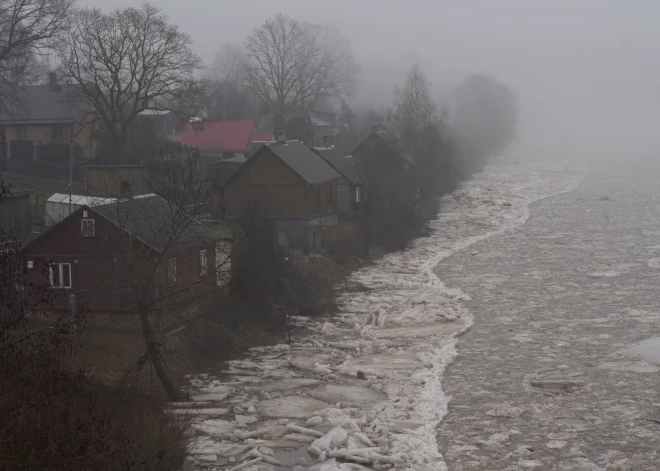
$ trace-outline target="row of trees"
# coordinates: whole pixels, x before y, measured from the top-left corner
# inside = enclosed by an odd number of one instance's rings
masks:
[[[302,23],[280,14],[255,29],[242,44],[227,44],[220,49],[207,73],[203,75],[204,63],[193,51],[191,38],[170,22],[160,9],[151,4],[114,10],[108,13],[92,8],[76,9],[73,0],[0,0],[0,112],[15,113],[22,107],[19,86],[36,81],[43,72],[41,56],[55,53],[59,63],[58,73],[60,80],[73,86],[65,88],[67,101],[87,104],[87,125],[106,132],[115,146],[114,151],[120,159],[130,133],[130,127],[144,109],[165,109],[173,111],[185,120],[199,113],[211,87],[223,89],[223,118],[234,117],[226,112],[229,95],[243,112],[250,101],[271,112],[303,109],[324,100],[342,97],[352,93],[358,72],[348,44],[336,28]]]
[[[387,127],[398,134],[398,151],[406,154],[410,160],[408,170],[403,173],[397,171],[388,177],[385,172],[377,170],[375,174],[370,176],[370,203],[373,213],[381,220],[389,221],[390,229],[379,233],[399,234],[395,239],[384,241],[391,247],[404,247],[409,237],[417,235],[427,221],[436,215],[438,208],[438,197],[453,191],[462,182],[481,169],[488,158],[501,152],[515,139],[517,114],[515,97],[510,89],[489,76],[480,74],[470,76],[457,88],[452,119],[446,107],[439,107],[432,99],[427,78],[419,67],[415,66],[409,70],[403,87],[394,89],[394,101],[386,119],[392,125]],[[376,122],[383,118],[375,117]]]
[[[280,14],[254,29],[242,43],[228,43],[221,47],[204,75],[204,62],[192,51],[192,40],[151,3],[104,13],[97,9],[75,9],[74,0],[0,0],[0,113],[14,113],[22,107],[19,86],[37,81],[44,75],[40,56],[54,53],[58,56],[60,81],[74,85],[65,87],[67,101],[87,104],[89,126],[104,131],[119,160],[130,138],[131,128],[144,109],[169,109],[185,120],[198,113],[211,88],[222,90],[222,119],[244,119],[250,109],[279,113],[306,108],[350,96],[355,87],[358,69],[348,42],[336,28],[303,23]],[[473,75],[459,85],[452,125],[460,141],[470,140],[475,152],[482,153],[489,149],[501,150],[515,134],[515,100],[509,89],[484,75]],[[431,102],[425,77],[418,68],[414,68],[405,89],[397,92],[394,114],[404,125],[407,140],[420,140],[423,128],[411,122],[434,122],[435,127],[444,128],[447,124],[448,114]],[[344,101],[341,112],[347,124],[354,119]]]

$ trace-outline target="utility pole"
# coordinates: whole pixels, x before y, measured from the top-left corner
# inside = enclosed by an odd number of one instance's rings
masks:
[[[74,144],[75,143],[71,142],[69,148],[69,217],[72,213],[72,189],[73,169],[73,154]]]
[[[74,260],[74,269],[70,276],[73,278],[70,281],[72,289],[69,294],[69,310],[70,332],[75,333],[77,329],[77,325],[78,297],[79,284],[78,264],[78,260]]]

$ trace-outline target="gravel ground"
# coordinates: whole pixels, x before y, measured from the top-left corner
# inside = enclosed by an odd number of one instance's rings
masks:
[[[452,397],[447,416],[437,429],[441,449],[450,470],[660,470],[660,400],[659,396],[660,348],[650,343],[645,362],[625,350],[660,333],[660,259],[660,199],[660,171],[616,171],[599,170],[583,181],[577,190],[532,204],[530,220],[517,230],[476,244],[441,262],[435,271],[448,287],[458,287],[473,299],[465,305],[474,317],[474,326],[461,337],[456,361],[447,369],[443,383],[446,393]]]

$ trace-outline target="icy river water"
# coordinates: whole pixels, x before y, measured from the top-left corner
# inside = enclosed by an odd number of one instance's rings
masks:
[[[660,399],[656,399],[660,356],[660,341],[654,339],[660,317],[655,288],[660,280],[660,181],[647,172],[592,171],[571,163],[506,159],[499,160],[444,200],[440,216],[432,223],[433,235],[420,239],[406,252],[390,254],[378,262],[354,273],[340,292],[340,314],[328,320],[299,318],[295,321],[307,332],[292,344],[255,348],[241,360],[231,361],[220,379],[201,374],[191,377],[192,402],[173,405],[175,412],[193,415],[193,440],[186,469],[315,470],[405,469],[410,470],[660,470],[657,446],[660,417]]]

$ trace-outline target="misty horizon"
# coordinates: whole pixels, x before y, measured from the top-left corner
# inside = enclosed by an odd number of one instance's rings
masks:
[[[451,107],[451,94],[455,86],[469,73],[488,73],[512,88],[519,97],[521,138],[550,145],[557,140],[578,145],[629,148],[631,140],[646,152],[656,150],[658,129],[655,118],[660,107],[660,66],[653,61],[660,49],[660,33],[655,24],[660,11],[660,4],[650,1],[636,2],[634,9],[615,1],[599,2],[590,0],[525,2],[520,0],[455,2],[350,2],[339,0],[329,8],[298,0],[271,2],[255,0],[240,2],[194,0],[186,3],[162,0],[157,4],[181,30],[191,35],[194,49],[208,65],[216,51],[224,42],[241,42],[250,31],[279,12],[304,22],[335,25],[350,42],[360,69],[359,81],[353,103],[356,107],[385,108],[392,102],[392,89],[403,82],[406,70],[415,64],[420,65],[429,78],[434,99]],[[110,10],[107,2],[88,0],[79,4]],[[112,6],[121,7],[135,4],[128,0],[113,1]]]

